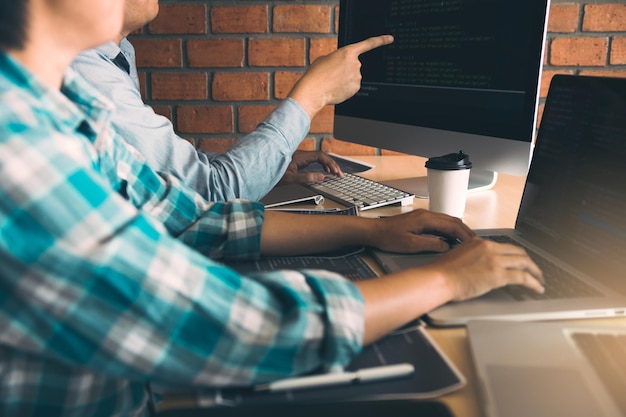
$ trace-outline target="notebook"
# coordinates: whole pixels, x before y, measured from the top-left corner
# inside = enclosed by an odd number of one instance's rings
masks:
[[[472,319],[545,320],[624,315],[626,302],[626,78],[609,78],[557,75],[551,82],[532,160],[514,229],[476,230],[478,235],[512,240],[524,246],[543,270],[547,285],[546,294],[557,298],[536,297],[516,286],[505,287],[469,301],[447,304],[428,313],[428,321],[434,325],[461,325]],[[404,255],[376,252],[375,256],[387,273],[432,261],[435,255]],[[569,289],[569,279],[577,283],[573,289]]]
[[[390,416],[399,417],[454,417],[446,405],[437,401],[394,400],[382,402],[372,401],[348,402],[327,402],[318,400],[310,403],[283,403],[275,404],[231,407],[209,408],[196,407],[190,408],[178,408],[170,409],[157,413],[157,417],[321,417],[345,417],[349,416],[370,417]]]
[[[469,321],[467,327],[471,351],[481,392],[484,415],[488,417],[515,417],[544,416],[557,417],[626,416],[626,328],[577,325],[572,322],[552,322],[548,323],[493,321]]]
[[[282,207],[282,206],[300,203],[312,204],[319,205],[324,203],[324,197],[321,195],[299,184],[285,184],[287,185],[276,186],[265,195],[260,201],[264,204],[266,208]]]
[[[421,322],[398,330],[368,346],[347,366],[346,371],[356,371],[367,368],[399,364],[412,364],[415,372],[410,376],[381,380],[279,392],[259,391],[247,388],[202,389],[198,393],[198,405],[205,407],[236,406],[258,406],[272,404],[304,403],[319,401],[367,401],[422,400],[436,398],[454,391],[464,386],[467,381],[429,336]]]

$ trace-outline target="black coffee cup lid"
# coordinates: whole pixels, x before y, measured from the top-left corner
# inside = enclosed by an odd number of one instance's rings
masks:
[[[469,156],[461,150],[457,153],[446,154],[446,155],[436,157],[432,157],[427,160],[425,166],[428,168],[442,170],[456,170],[469,169],[473,166],[469,159]]]

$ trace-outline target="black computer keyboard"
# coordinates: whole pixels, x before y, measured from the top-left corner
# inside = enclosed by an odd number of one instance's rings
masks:
[[[408,205],[413,204],[414,194],[409,193],[387,185],[352,174],[347,173],[342,177],[330,177],[320,182],[308,184],[306,186],[330,199],[347,206],[356,206],[360,211],[393,204]]]

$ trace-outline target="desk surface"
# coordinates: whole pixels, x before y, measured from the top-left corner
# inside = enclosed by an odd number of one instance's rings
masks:
[[[526,178],[500,174],[493,190],[468,194],[464,220],[472,229],[489,228],[514,227],[517,214]],[[428,332],[445,353],[467,379],[467,384],[464,388],[439,398],[449,406],[456,417],[479,417],[483,415],[480,404],[476,378],[473,367],[465,328],[429,328]],[[373,169],[361,174],[366,177],[378,181],[382,181],[410,177],[426,176],[425,159],[411,156],[359,156],[354,158],[375,165]],[[382,208],[363,212],[365,216],[396,214],[418,208],[428,208],[428,199],[415,199],[413,206]],[[626,319],[621,318],[585,320],[589,323],[612,325],[626,325]]]
[[[515,220],[525,181],[525,177],[517,177],[500,174],[493,189],[474,193],[468,193],[464,220],[472,229],[503,227],[514,227]],[[426,177],[425,159],[412,156],[359,156],[354,158],[376,166],[370,170],[359,174],[367,178],[379,181],[395,180],[409,178],[415,178],[416,182]],[[418,208],[428,208],[428,199],[415,198],[413,206],[380,208],[363,212],[363,216],[375,216],[396,214]]]
[[[473,229],[508,227],[514,227],[515,221],[526,178],[500,174],[493,189],[468,194],[464,221]],[[479,401],[475,374],[472,365],[465,328],[431,328],[427,330],[435,341],[466,378],[468,382],[464,388],[439,398],[450,407],[456,417],[478,417],[482,415]],[[404,178],[422,177],[426,176],[425,159],[411,156],[374,156],[365,157],[359,156],[354,158],[375,165],[375,168],[359,175],[378,181],[394,180]],[[362,212],[366,216],[391,215],[419,208],[428,208],[428,200],[415,198],[413,206],[383,208]]]
[[[467,200],[464,220],[472,229],[489,228],[514,227],[515,221],[526,178],[500,174],[493,189],[469,194]],[[472,365],[465,327],[458,328],[429,328],[428,332],[443,351],[467,379],[467,385],[458,391],[438,398],[447,404],[456,417],[482,417],[476,379]],[[358,174],[377,181],[385,181],[426,176],[425,159],[412,156],[387,156],[356,156],[352,158],[374,165],[374,169]],[[416,198],[412,206],[378,208],[362,212],[361,215],[369,217],[398,214],[420,208],[428,208],[428,200]],[[596,324],[626,324],[626,319],[616,318],[612,319],[596,319],[586,321]],[[183,399],[172,399],[172,404],[189,404]],[[324,203],[326,207],[335,207],[332,202]]]

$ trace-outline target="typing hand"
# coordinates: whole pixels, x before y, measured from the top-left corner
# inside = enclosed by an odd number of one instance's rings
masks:
[[[542,272],[527,254],[523,248],[515,245],[498,243],[475,237],[464,242],[435,261],[429,267],[438,268],[443,272],[453,290],[453,300],[460,301],[482,295],[493,289],[507,285],[522,285],[540,293],[544,292],[544,284]]]
[[[384,250],[405,253],[413,253],[429,251],[434,252],[444,252],[450,250],[450,244],[445,240],[450,239],[454,242],[467,240],[475,236],[474,232],[458,218],[421,209],[395,216],[381,218],[380,232],[374,236],[372,245]],[[444,235],[447,239],[442,239]]]

